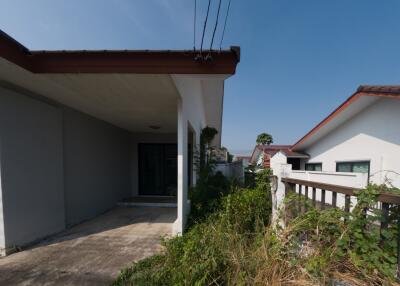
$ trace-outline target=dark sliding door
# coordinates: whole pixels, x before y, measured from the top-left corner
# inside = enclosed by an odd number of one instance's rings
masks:
[[[177,144],[139,144],[139,195],[161,195],[176,196],[177,190]]]
[[[287,158],[287,163],[292,165],[292,170],[300,170],[300,159],[298,158]]]

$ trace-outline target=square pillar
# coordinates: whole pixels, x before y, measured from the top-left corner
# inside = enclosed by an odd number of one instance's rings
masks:
[[[178,149],[177,152],[178,156],[177,171],[177,218],[173,226],[173,234],[182,234],[185,228],[188,213],[189,209],[188,204],[188,123],[186,115],[183,107],[182,98],[178,102],[177,139],[177,145]]]

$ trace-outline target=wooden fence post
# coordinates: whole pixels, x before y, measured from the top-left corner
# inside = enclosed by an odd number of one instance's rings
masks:
[[[337,202],[337,193],[336,192],[332,192],[332,205],[335,209]]]
[[[312,189],[312,200],[313,206],[315,209],[316,205],[316,189],[314,186]]]
[[[302,190],[302,185],[299,185],[298,200],[297,204],[298,210],[298,214],[301,214],[302,213],[301,204],[302,206],[301,202]]]
[[[305,189],[305,210],[307,213],[308,207],[308,199],[309,201],[308,194],[308,190],[309,188],[306,184]]]
[[[321,210],[324,210],[325,208],[325,191],[323,188],[321,191]]]

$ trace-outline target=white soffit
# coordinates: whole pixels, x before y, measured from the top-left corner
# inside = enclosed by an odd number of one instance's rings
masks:
[[[89,74],[85,73],[65,74],[34,74],[0,57],[0,80],[22,88],[54,101],[88,114],[117,126],[133,132],[159,132],[165,133],[176,132],[178,93],[169,75],[133,74]],[[152,125],[161,126],[160,130],[154,131],[148,127]]]

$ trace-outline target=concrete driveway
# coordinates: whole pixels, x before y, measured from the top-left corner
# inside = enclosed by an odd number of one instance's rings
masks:
[[[133,262],[155,253],[160,250],[160,237],[171,234],[172,224],[176,217],[176,208],[161,208],[139,207],[132,208],[118,207],[92,220],[73,227],[26,250],[0,259],[0,285],[109,285],[116,277],[121,269],[129,266]]]

